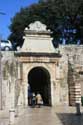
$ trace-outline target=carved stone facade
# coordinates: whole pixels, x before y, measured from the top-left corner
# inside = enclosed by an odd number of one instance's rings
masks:
[[[47,71],[49,75],[50,79],[49,80],[50,87],[48,84],[47,88],[51,88],[49,90],[44,90],[44,85],[42,86],[41,84],[46,84],[44,83],[39,83],[41,87],[41,88],[36,88],[39,89],[42,94],[43,97],[45,98],[43,94],[44,92],[45,91],[49,91],[47,92],[49,96],[49,97],[50,103],[48,100],[48,105],[55,105],[60,103],[60,83],[59,85],[60,77],[58,73],[59,62],[61,56],[58,52],[57,54],[52,44],[52,38],[50,36],[50,30],[46,30],[46,26],[40,22],[38,21],[29,25],[29,29],[27,28],[25,28],[25,41],[23,46],[20,51],[16,53],[17,58],[22,65],[22,83],[25,87],[25,105],[27,105],[27,87],[31,81],[29,81],[29,77],[28,76],[31,71],[35,69],[34,68],[37,70],[38,68],[41,72],[45,73]],[[33,81],[33,84],[37,84],[34,82],[38,82],[38,81]],[[44,79],[44,81],[47,81],[45,78]],[[41,75],[43,75],[42,73]],[[40,89],[42,88],[42,90]],[[57,75],[58,74],[58,77]]]
[[[35,68],[39,68],[37,67],[43,68],[48,71],[50,75],[50,79],[51,93],[51,99],[52,103],[51,101],[52,105],[54,105],[60,103],[59,101],[60,99],[58,98],[60,98],[59,94],[60,96],[60,90],[58,82],[60,79],[59,75],[57,78],[58,71],[57,68],[58,70],[58,65],[60,57],[60,56],[59,54],[57,58],[55,53],[55,55],[50,55],[48,54],[45,58],[46,53],[45,55],[40,55],[40,57],[37,57],[39,56],[34,54],[30,55],[32,56],[28,55],[22,57],[22,52],[20,56],[18,53],[18,59],[20,62],[21,64],[22,62],[22,75],[23,73],[22,78],[22,84],[26,86],[25,89],[26,87],[26,93],[27,91],[28,79],[28,75],[31,70]],[[27,97],[25,97],[26,99],[26,106],[27,104]],[[56,87],[56,86],[58,86],[57,90]]]

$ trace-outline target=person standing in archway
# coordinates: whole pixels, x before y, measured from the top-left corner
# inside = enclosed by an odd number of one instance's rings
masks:
[[[41,95],[38,93],[36,96],[37,107],[40,108],[42,104],[43,101]]]
[[[32,104],[32,93],[30,85],[28,87],[28,105],[31,106]]]
[[[32,107],[34,108],[36,104],[36,97],[34,92],[32,95]]]

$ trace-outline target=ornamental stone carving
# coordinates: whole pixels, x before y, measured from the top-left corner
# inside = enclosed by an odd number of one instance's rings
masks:
[[[34,23],[29,24],[29,26],[25,28],[25,32],[28,31],[34,32],[32,31],[39,32],[44,32],[51,33],[50,29],[47,30],[47,26],[39,21],[35,21]],[[28,27],[29,27],[29,28],[28,29]]]
[[[55,49],[52,43],[52,39],[53,39],[51,36],[51,31],[46,29],[46,25],[41,23],[40,21],[36,21],[33,23],[29,24],[29,26],[28,27],[30,28],[28,28],[26,27],[24,31],[25,35],[23,38],[24,38],[24,42],[22,48],[21,47],[20,51],[25,52],[31,52],[35,53],[33,52],[44,53],[54,53],[55,51]]]
[[[30,30],[41,31],[46,31],[46,25],[41,23],[40,21],[35,21],[35,22],[30,24],[29,27]]]

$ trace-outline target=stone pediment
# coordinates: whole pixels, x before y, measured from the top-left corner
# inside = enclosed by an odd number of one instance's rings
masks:
[[[29,27],[28,25],[29,28],[25,28],[25,32],[24,30],[25,34],[24,39],[24,43],[22,48],[21,51],[24,52],[22,51],[27,52],[35,52],[42,53],[40,52],[45,53],[54,53],[55,51],[55,50],[52,44],[52,39],[50,35],[51,31],[50,33],[50,30],[47,30],[47,27],[44,23],[43,25],[40,21],[36,21],[33,23],[29,24]]]

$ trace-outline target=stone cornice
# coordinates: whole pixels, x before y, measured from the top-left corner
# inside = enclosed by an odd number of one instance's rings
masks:
[[[32,34],[35,35],[50,35],[52,33],[48,31],[38,31],[32,30],[34,31],[29,30],[25,30],[24,32],[27,36],[27,34],[32,35]]]
[[[58,58],[62,57],[62,55],[58,53],[37,53],[33,52],[35,53],[31,52],[16,52],[13,54],[17,57],[29,57],[27,56],[32,57],[47,57],[52,58],[53,57]]]

